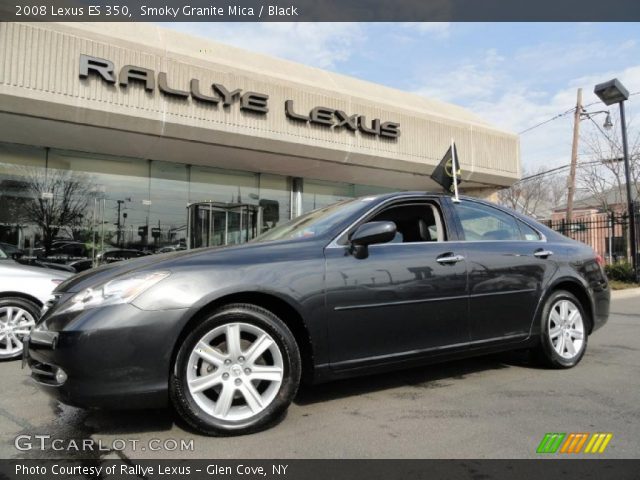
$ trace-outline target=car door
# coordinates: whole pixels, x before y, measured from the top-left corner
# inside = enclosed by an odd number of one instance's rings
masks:
[[[462,200],[453,205],[464,237],[469,281],[469,299],[471,338],[473,342],[498,342],[522,339],[528,336],[545,280],[556,270],[556,265],[542,235],[531,227],[507,212],[484,203],[471,200]]]
[[[326,300],[329,313],[328,323],[331,366],[336,369],[349,368],[419,356],[450,346],[465,344],[470,340],[467,310],[467,279],[466,264],[460,249],[460,242],[447,241],[447,219],[443,214],[443,208],[437,200],[413,200],[385,206],[362,221],[394,221],[398,232],[394,241],[369,246],[367,258],[358,258],[351,254],[348,241],[343,244],[336,242],[326,248]]]

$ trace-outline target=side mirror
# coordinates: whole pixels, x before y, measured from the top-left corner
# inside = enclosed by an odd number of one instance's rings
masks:
[[[352,252],[356,258],[362,259],[368,257],[368,246],[372,244],[376,244],[389,242],[395,237],[397,228],[395,222],[385,221],[378,221],[376,222],[369,222],[364,224],[357,228],[350,238]]]

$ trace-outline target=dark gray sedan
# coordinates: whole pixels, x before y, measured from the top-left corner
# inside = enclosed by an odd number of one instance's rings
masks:
[[[210,435],[248,433],[270,425],[286,411],[301,382],[317,382],[498,351],[531,348],[543,364],[555,368],[574,367],[584,355],[589,335],[607,321],[610,292],[601,259],[589,247],[565,237],[528,218],[483,201],[464,197],[458,204],[445,195],[411,192],[358,198],[310,212],[243,245],[169,253],[112,264],[80,274],[59,285],[43,319],[32,333],[25,356],[36,382],[63,402],[84,407],[155,407],[171,404],[193,428]]]

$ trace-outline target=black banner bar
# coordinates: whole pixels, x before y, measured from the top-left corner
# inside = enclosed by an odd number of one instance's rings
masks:
[[[176,479],[203,480],[418,480],[462,479],[517,480],[636,480],[640,471],[640,460],[543,459],[539,460],[246,460],[131,460],[124,458],[120,460],[83,460],[0,460],[0,479],[34,480],[97,478],[104,480],[138,480],[143,479],[172,480]]]
[[[166,0],[162,2],[141,0],[0,0],[0,21],[66,21],[118,22],[127,21],[170,22],[257,22],[292,22],[374,22],[511,21],[574,21],[631,22],[640,20],[640,2],[636,0],[503,0],[252,0]]]

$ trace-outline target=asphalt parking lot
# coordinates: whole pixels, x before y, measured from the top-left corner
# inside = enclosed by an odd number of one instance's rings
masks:
[[[623,292],[615,295],[609,324],[590,338],[587,354],[577,368],[565,371],[543,370],[532,364],[526,355],[512,354],[472,359],[396,373],[339,382],[305,389],[280,424],[270,430],[249,436],[229,438],[206,438],[189,431],[167,410],[124,412],[85,411],[59,404],[38,391],[18,362],[0,362],[0,458],[60,458],[77,456],[74,451],[32,450],[23,452],[16,449],[14,439],[19,435],[51,435],[64,441],[90,439],[101,442],[104,451],[84,452],[83,457],[117,458],[111,447],[126,448],[117,456],[132,458],[198,458],[221,459],[252,458],[533,458],[538,444],[546,432],[611,432],[614,436],[602,458],[640,458],[640,292]],[[193,438],[192,450],[149,450],[166,444],[170,449],[185,439],[187,446]],[[131,440],[137,440],[134,451]]]

